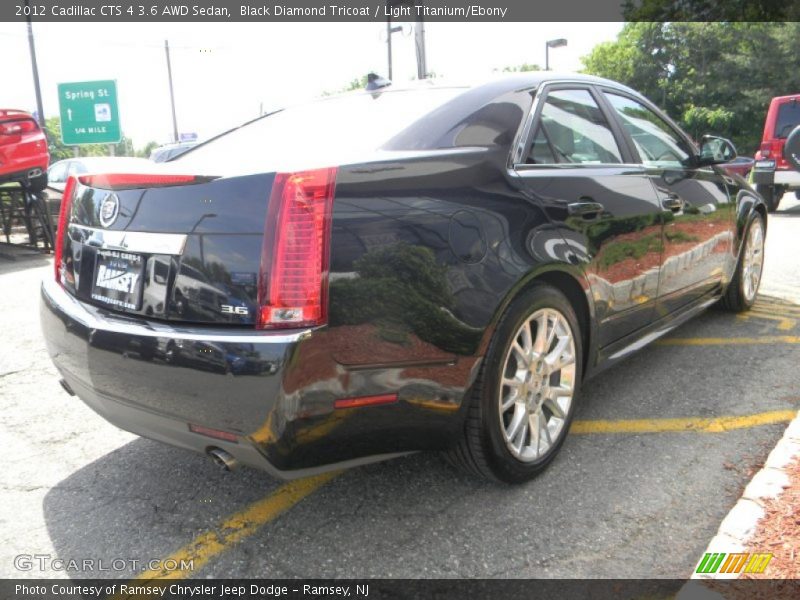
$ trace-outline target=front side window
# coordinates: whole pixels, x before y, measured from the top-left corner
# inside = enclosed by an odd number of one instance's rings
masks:
[[[621,118],[623,126],[630,135],[637,149],[643,164],[650,166],[667,167],[678,167],[683,166],[692,153],[688,145],[673,129],[668,123],[651,110],[642,104],[630,98],[613,93],[605,92],[607,98],[614,109]]]
[[[578,89],[574,90],[558,90],[549,92],[542,110],[527,163],[532,164],[618,164],[622,162],[621,153],[610,127],[601,110],[588,90]]]

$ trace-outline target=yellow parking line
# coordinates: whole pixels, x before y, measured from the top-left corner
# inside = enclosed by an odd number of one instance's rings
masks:
[[[655,344],[660,345],[668,345],[672,346],[677,345],[697,346],[714,345],[755,345],[778,344],[800,344],[800,336],[795,336],[783,335],[781,336],[737,337],[728,338],[720,337],[696,338],[669,338],[656,341]]]
[[[727,416],[708,418],[695,417],[679,418],[627,420],[596,420],[574,421],[569,433],[578,434],[613,434],[638,433],[683,432],[717,433],[731,430],[785,422],[789,422],[798,414],[793,410],[780,410],[741,416]]]
[[[242,540],[250,536],[337,476],[341,472],[333,472],[286,483],[269,495],[225,519],[161,561],[162,564],[171,565],[191,564],[192,569],[162,570],[148,570],[136,577],[132,585],[146,581],[158,586],[166,585],[167,580],[185,579],[197,575],[198,571],[211,560]],[[742,416],[726,416],[714,418],[688,418],[621,420],[592,420],[574,421],[569,433],[580,434],[656,433],[661,432],[722,432],[730,430],[791,421],[795,416],[795,410],[780,410]],[[126,598],[144,599],[151,596],[125,594],[115,596],[115,600]]]
[[[193,570],[148,570],[139,575],[135,580],[172,579],[183,579],[191,577],[210,560],[241,540],[254,534],[259,529],[292,507],[337,476],[339,471],[293,481],[283,485],[271,494],[225,519],[210,530],[201,534],[185,546],[161,561],[169,566],[171,559],[179,564],[193,561]]]

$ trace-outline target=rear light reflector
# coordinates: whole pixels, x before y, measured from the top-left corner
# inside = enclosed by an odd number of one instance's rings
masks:
[[[13,120],[0,123],[0,144],[7,143],[14,143],[18,141],[21,135],[37,131],[39,128],[35,121],[28,119]]]
[[[93,188],[118,191],[128,189],[176,186],[209,181],[212,178],[189,175],[155,174],[94,174],[81,176],[79,180],[82,184]]]
[[[334,167],[291,173],[278,173],[275,178],[268,207],[262,253],[258,293],[259,308],[257,327],[263,329],[322,325],[327,322],[327,296],[331,218],[334,196],[336,172]]]
[[[58,283],[62,283],[62,273],[65,272],[64,258],[63,254],[64,250],[66,231],[69,225],[69,217],[71,210],[73,197],[77,181],[74,176],[70,176],[67,181],[62,196],[54,251],[55,257],[54,263],[55,269],[55,278]]]
[[[234,443],[238,443],[238,436],[232,433],[203,426],[191,423],[189,423],[188,427],[191,432],[213,438],[231,442]]]
[[[388,394],[356,397],[335,400],[333,408],[338,409],[353,408],[369,406],[383,405],[395,403],[398,401],[398,397],[397,393]]]

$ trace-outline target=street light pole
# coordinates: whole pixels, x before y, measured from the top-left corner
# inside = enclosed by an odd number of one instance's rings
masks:
[[[171,67],[170,54],[168,40],[165,40],[165,48],[168,77],[170,96],[173,127],[173,140],[176,144],[178,141],[178,131],[174,95],[173,84]]]
[[[31,11],[28,11],[26,19],[27,23],[27,32],[33,79],[37,108],[37,119],[41,128],[45,130],[45,119],[43,109],[38,70],[34,38],[32,28],[31,16],[30,15]],[[25,6],[29,7],[30,0],[25,0]]]
[[[567,40],[564,38],[559,38],[546,41],[546,49],[545,70],[548,71],[550,70],[549,61],[549,49],[567,46]]]
[[[425,43],[425,30],[423,18],[419,16],[415,28],[415,42],[417,62],[417,74],[419,81],[427,78],[426,52]]]

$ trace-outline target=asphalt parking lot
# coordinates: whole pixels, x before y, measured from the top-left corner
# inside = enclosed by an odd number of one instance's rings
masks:
[[[0,259],[0,396],[3,406],[0,423],[5,458],[0,495],[0,574],[4,577],[151,577],[159,573],[141,570],[146,561],[171,558],[193,561],[194,570],[172,571],[172,577],[596,577],[637,578],[688,577],[717,528],[800,405],[800,380],[796,377],[800,345],[800,202],[788,197],[769,223],[764,280],[756,310],[744,317],[712,310],[585,385],[574,429],[552,467],[535,481],[517,488],[490,484],[460,474],[437,455],[421,454],[332,475],[285,484],[252,469],[223,473],[209,459],[121,432],[63,391],[45,350],[38,323],[38,281],[53,269],[49,258]],[[95,561],[92,568],[71,571],[53,568],[46,558],[20,564],[18,555]]]

